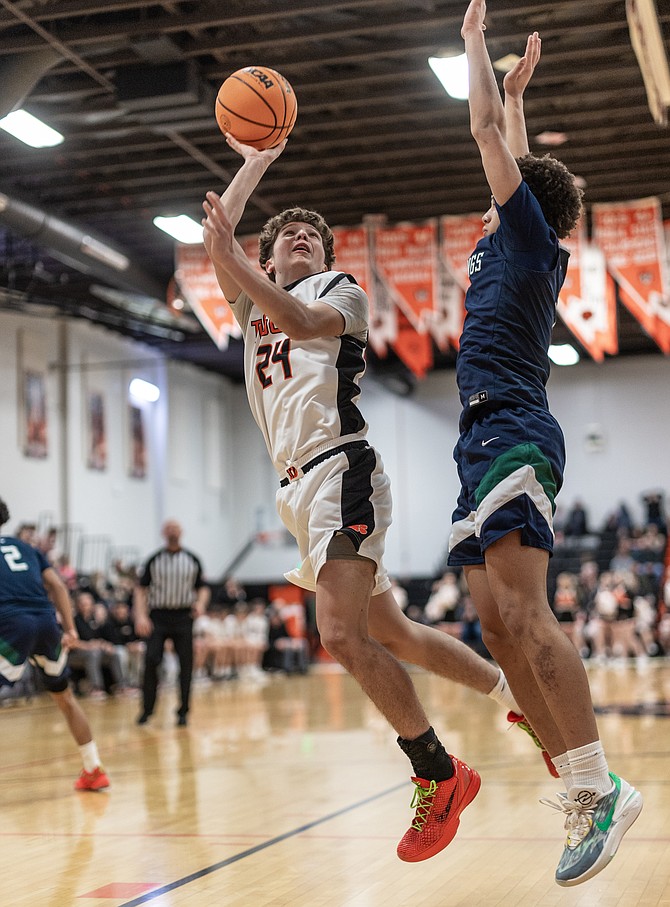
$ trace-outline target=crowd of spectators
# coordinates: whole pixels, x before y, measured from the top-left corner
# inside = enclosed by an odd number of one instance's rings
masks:
[[[57,550],[57,531],[51,529],[41,535],[34,523],[23,523],[14,531],[18,537],[41,550],[59,574],[70,592],[79,640],[68,656],[75,693],[92,699],[136,695],[141,685],[146,643],[136,632],[133,616],[133,595],[141,565],[116,562],[105,572],[79,573],[67,556]],[[214,594],[208,611],[194,621],[194,680],[199,683],[237,679],[262,683],[269,673],[295,674],[307,672],[312,655],[304,606],[277,599],[269,602],[263,597],[247,598],[247,591],[233,576],[220,585],[213,584]],[[177,680],[178,664],[174,651],[168,642],[161,668],[161,682],[171,684]]]
[[[599,661],[634,658],[642,660],[659,655],[670,655],[670,557],[667,525],[662,494],[653,492],[642,496],[643,516],[641,525],[636,525],[627,506],[621,502],[607,517],[599,530],[591,529],[587,510],[582,500],[576,500],[565,515],[557,514],[555,548],[549,571],[549,599],[557,619],[584,659]],[[413,619],[439,627],[461,638],[481,654],[486,655],[476,614],[462,577],[456,571],[446,570],[432,585],[427,599],[422,602],[407,601],[406,614]]]
[[[670,561],[663,495],[654,492],[643,496],[644,516],[641,525],[636,525],[625,503],[617,505],[597,532],[590,525],[586,506],[578,499],[564,516],[556,514],[556,545],[549,572],[549,599],[558,621],[583,658],[598,661],[670,655]],[[138,566],[115,562],[106,573],[79,574],[65,554],[57,552],[57,532],[52,529],[40,536],[34,524],[24,523],[16,529],[17,536],[42,550],[63,579],[72,597],[79,643],[68,655],[76,692],[94,698],[133,694],[141,683],[145,644],[135,631],[132,606]],[[248,600],[246,589],[232,576],[216,588],[208,611],[194,623],[194,680],[201,683],[241,679],[262,683],[270,672],[305,673],[318,650],[318,637],[306,627],[306,607],[256,595]],[[428,585],[427,595],[410,594],[405,586],[393,579],[393,591],[399,605],[411,619],[441,628],[458,637],[486,657],[478,618],[462,576],[448,569]],[[174,653],[167,649],[162,668],[163,682],[174,681],[178,669]]]

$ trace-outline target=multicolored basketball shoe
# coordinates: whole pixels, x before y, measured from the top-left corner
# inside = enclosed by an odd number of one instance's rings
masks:
[[[83,791],[101,791],[109,788],[110,782],[108,777],[100,765],[90,773],[83,769],[80,775],[77,779],[74,786],[76,790]]]
[[[612,791],[595,799],[593,790],[571,789],[572,798],[558,793],[558,804],[550,800],[540,800],[545,804],[566,814],[565,825],[567,836],[565,847],[556,871],[555,880],[562,887],[574,886],[590,879],[607,866],[615,854],[624,835],[640,814],[643,804],[642,795],[626,781],[610,772],[613,785]],[[588,802],[589,794],[592,799]]]
[[[544,748],[542,743],[535,733],[533,729],[527,721],[524,716],[509,710],[507,717],[507,721],[525,731],[531,738],[535,744],[541,751],[544,761],[551,776],[555,778],[559,778],[559,774],[548,753]]]
[[[397,850],[398,857],[405,862],[416,862],[428,859],[444,849],[454,838],[460,822],[460,815],[464,808],[472,802],[480,789],[481,781],[479,774],[454,756],[450,756],[454,766],[454,775],[446,781],[438,782],[412,777],[415,789],[410,808],[416,808],[414,820],[398,845]]]

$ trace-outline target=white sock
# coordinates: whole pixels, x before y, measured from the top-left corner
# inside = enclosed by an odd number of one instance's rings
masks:
[[[600,795],[607,793],[612,789],[612,782],[608,772],[608,766],[600,739],[578,748],[567,751],[570,771],[572,775],[572,784],[567,795],[572,799],[577,799],[577,795],[581,789],[594,790]]]
[[[79,751],[82,759],[84,770],[89,773],[93,772],[101,764],[99,755],[95,741],[91,740],[89,743],[79,746]]]
[[[574,786],[574,783],[569,761],[568,752],[564,753],[552,758],[552,762],[564,784],[566,793]]]
[[[512,711],[518,714],[523,714],[515,700],[503,671],[499,668],[499,677],[497,683],[487,695],[495,701],[505,707],[508,711]]]

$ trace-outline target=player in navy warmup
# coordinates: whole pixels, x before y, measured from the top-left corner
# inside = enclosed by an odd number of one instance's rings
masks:
[[[523,64],[504,80],[505,103],[503,107],[484,39],[485,0],[471,0],[461,28],[469,65],[471,131],[478,145],[493,201],[483,220],[483,236],[468,262],[471,284],[466,297],[466,317],[458,355],[457,378],[462,407],[460,437],[455,452],[462,488],[453,520],[449,564],[464,567],[471,594],[480,617],[485,644],[504,671],[521,708],[550,755],[566,787],[554,806],[565,814],[567,841],[555,875],[558,885],[571,886],[590,878],[606,866],[642,807],[642,796],[624,780],[610,773],[596,725],[586,674],[578,653],[559,626],[547,601],[547,566],[553,543],[554,499],[562,483],[565,454],[562,430],[549,411],[545,387],[549,376],[548,354],[558,295],[565,277],[568,254],[558,243],[574,229],[581,212],[581,192],[563,164],[548,156],[538,158],[529,154],[521,96],[541,53],[538,33],[529,36]]]
[[[76,700],[68,682],[67,650],[77,639],[68,592],[57,573],[39,550],[13,536],[0,535],[0,685],[12,685],[22,678],[29,661],[37,669],[47,690],[64,716],[73,737],[78,745],[83,764],[82,772],[75,782],[75,789],[82,791],[99,791],[109,787],[109,779],[102,766],[86,715]],[[0,529],[8,522],[10,515],[6,504],[0,499]],[[54,605],[60,618],[59,625]]]

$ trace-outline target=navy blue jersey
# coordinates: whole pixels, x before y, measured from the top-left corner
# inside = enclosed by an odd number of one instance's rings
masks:
[[[51,566],[44,555],[37,549],[15,537],[7,536],[0,536],[0,608],[17,607],[35,609],[53,609],[53,605],[47,595],[42,578],[42,572]]]
[[[556,233],[547,225],[538,202],[523,180],[510,199],[498,209],[500,224],[496,232],[481,239],[467,262],[471,283],[466,296],[466,315],[457,362],[457,379],[462,407],[461,431],[465,430],[482,412],[507,406],[547,409],[546,385],[549,375],[548,350],[555,318],[558,295],[565,278],[569,253],[559,245]]]

